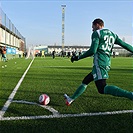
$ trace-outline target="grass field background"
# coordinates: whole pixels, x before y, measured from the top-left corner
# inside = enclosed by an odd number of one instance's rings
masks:
[[[93,58],[89,58],[72,63],[71,64],[70,59],[66,58],[57,57],[53,60],[52,57],[47,57],[45,58],[36,58],[30,68],[17,92],[13,100],[23,100],[38,103],[38,99],[41,94],[45,93],[49,95],[51,100],[49,104],[52,108],[56,109],[61,114],[75,114],[86,113],[103,112],[112,111],[129,110],[133,109],[133,102],[125,98],[114,97],[109,95],[102,95],[98,93],[96,88],[94,82],[90,83],[85,91],[71,106],[67,107],[65,103],[63,95],[66,93],[71,96],[77,88],[81,83],[84,77],[91,71],[92,67],[92,62]],[[123,114],[100,116],[77,117],[69,118],[56,118],[33,120],[28,120],[0,121],[0,132],[11,132],[15,133],[22,132],[41,132],[64,133],[73,132],[79,133],[90,132],[107,133],[118,132],[129,133],[133,132],[133,121],[131,117],[131,113]],[[7,62],[0,62],[1,66],[7,65],[7,67],[1,68],[0,77],[1,75],[0,84],[0,108],[2,108],[11,93],[30,63],[32,59],[26,59],[22,58],[20,59],[14,59]],[[130,91],[133,91],[133,58],[117,57],[112,59],[112,65],[111,70],[109,73],[110,76],[108,81],[106,82],[110,85],[115,85]],[[3,117],[29,116],[51,115],[51,112],[45,109],[35,105],[12,103],[11,104]]]

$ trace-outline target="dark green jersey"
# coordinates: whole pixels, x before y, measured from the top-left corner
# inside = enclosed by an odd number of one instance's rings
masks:
[[[78,57],[80,58],[78,59],[86,58],[86,57],[94,55],[94,65],[104,66],[107,67],[105,66],[110,66],[110,57],[112,53],[112,51],[114,44],[117,44],[121,46],[127,50],[131,52],[133,52],[133,47],[130,45],[124,42],[120,39],[119,38],[118,36],[109,30],[107,29],[99,29],[101,30],[97,30],[92,33],[92,41],[90,49],[82,55]]]
[[[93,31],[92,38],[92,45],[96,45],[94,46],[96,50],[97,49],[96,53],[94,53],[94,65],[110,66],[110,56],[112,53],[112,49],[114,45],[115,41],[117,37],[116,35],[109,30],[107,29],[100,29],[102,30],[98,30],[94,32]]]

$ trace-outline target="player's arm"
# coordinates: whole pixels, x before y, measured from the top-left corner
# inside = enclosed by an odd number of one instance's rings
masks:
[[[117,38],[115,42],[115,44],[117,44],[124,48],[125,49],[133,53],[133,48],[130,44],[126,43],[123,41],[117,36]]]
[[[99,36],[97,32],[98,31],[94,31],[91,38],[92,40],[90,49],[83,54],[82,54],[79,56],[79,60],[87,57],[91,56],[96,53],[99,43]]]
[[[99,36],[97,32],[98,31],[94,31],[92,34],[92,38],[91,36],[92,41],[90,49],[83,54],[82,54],[79,56],[72,56],[71,58],[71,62],[77,61],[84,58],[91,56],[96,53],[99,43]]]

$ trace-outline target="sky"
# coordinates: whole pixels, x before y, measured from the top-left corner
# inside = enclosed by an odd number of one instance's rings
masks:
[[[66,5],[65,12],[65,32],[64,37],[65,45],[74,45],[83,46],[81,45],[89,46],[91,45],[92,23],[93,19],[99,18],[103,19],[105,24],[105,28],[109,29],[118,35],[121,39],[124,37],[126,42],[131,44],[133,43],[132,39],[133,33],[133,0],[117,0],[105,1],[98,0],[100,1],[92,0],[94,1],[84,0],[28,0],[0,0],[0,5],[2,9],[21,34],[23,36],[26,38],[26,45],[62,45],[62,9],[61,5]]]

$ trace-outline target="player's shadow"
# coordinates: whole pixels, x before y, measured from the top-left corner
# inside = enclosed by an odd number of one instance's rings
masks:
[[[56,67],[59,69],[65,69],[74,70],[72,69],[77,70],[92,70],[92,67],[86,67],[82,66],[84,67],[80,67],[76,66],[78,67],[58,67],[60,68]]]
[[[129,68],[124,69],[122,68],[111,68],[111,72],[115,71],[115,72],[119,73],[118,72],[122,73],[120,72],[125,73],[133,73],[133,69]]]

